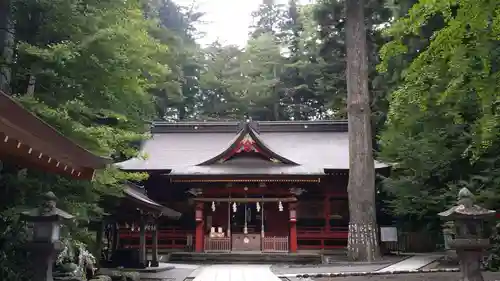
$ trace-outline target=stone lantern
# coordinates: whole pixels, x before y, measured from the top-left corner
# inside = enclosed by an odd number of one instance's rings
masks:
[[[459,190],[458,199],[458,204],[443,212],[438,215],[444,220],[453,222],[455,229],[454,233],[455,237],[451,238],[448,243],[450,248],[455,250],[460,263],[460,268],[462,275],[462,280],[467,281],[484,281],[481,272],[481,262],[483,251],[490,246],[489,239],[490,229],[487,222],[495,217],[495,211],[486,209],[474,204],[474,195],[466,188]]]
[[[40,207],[21,213],[21,218],[27,222],[33,224],[33,235],[28,247],[33,256],[32,259],[34,267],[34,281],[53,281],[52,273],[53,265],[56,255],[61,251],[63,247],[60,241],[60,226],[62,221],[66,219],[72,219],[73,216],[57,208],[56,203],[57,199],[53,192],[49,192],[44,195],[44,201]]]

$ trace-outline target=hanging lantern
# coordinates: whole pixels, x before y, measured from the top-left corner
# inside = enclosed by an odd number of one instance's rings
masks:
[[[233,210],[233,212],[236,212],[237,210],[237,206],[235,202],[234,202],[232,206]]]
[[[280,212],[283,211],[283,206],[281,201],[279,201],[278,208]]]
[[[261,207],[259,202],[256,203],[256,208],[257,212],[260,212]]]
[[[211,207],[212,211],[215,212],[216,208],[215,203],[213,200]]]
[[[135,226],[136,225],[132,224],[131,229],[132,232],[135,231]]]

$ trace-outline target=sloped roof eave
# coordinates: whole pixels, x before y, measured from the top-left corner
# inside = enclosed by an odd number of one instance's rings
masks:
[[[283,165],[274,167],[259,167],[237,166],[231,166],[211,165],[209,166],[194,166],[174,169],[167,175],[172,176],[247,176],[251,177],[260,176],[285,176],[289,175],[298,176],[322,176],[326,174],[322,168],[298,165],[288,166]]]
[[[141,192],[138,187],[131,183],[127,183],[124,190],[125,193],[125,197],[136,202],[141,205],[146,209],[154,210],[155,212],[160,213],[165,216],[171,218],[175,219],[179,219],[182,214],[174,210],[164,206],[156,202],[151,199],[145,194]]]
[[[31,154],[31,151],[36,152],[39,157],[31,158],[27,156],[22,159],[36,167],[44,170],[63,174],[78,178],[78,173],[71,172],[73,168],[78,171],[91,170],[92,172],[86,172],[82,173],[82,178],[92,176],[94,170],[104,168],[113,161],[109,158],[98,156],[87,150],[63,135],[53,127],[25,108],[17,101],[0,90],[0,133],[3,137],[2,141],[8,146],[14,140],[14,151],[17,144],[17,153],[21,146],[27,146],[30,150],[27,154]],[[47,163],[51,162],[55,165],[59,161],[65,165],[71,166],[67,170],[59,171]],[[8,156],[19,157],[13,150],[7,150],[2,152]],[[39,159],[43,156],[49,157],[54,161],[41,162]]]

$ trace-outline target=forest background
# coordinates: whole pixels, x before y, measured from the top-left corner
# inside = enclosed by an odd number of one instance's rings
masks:
[[[140,141],[147,137],[149,121],[157,119],[171,120],[306,120],[346,118],[346,57],[344,27],[344,3],[340,0],[318,0],[315,4],[300,5],[294,0],[284,5],[265,0],[253,14],[253,23],[245,48],[214,42],[208,46],[197,45],[196,38],[203,36],[196,28],[204,16],[194,6],[182,7],[170,0],[32,0],[9,0],[0,5],[1,33],[0,89],[13,95],[34,112],[68,136],[94,152],[111,157],[117,161],[133,156]],[[380,178],[378,188],[383,211],[398,217],[407,227],[437,229],[436,213],[453,203],[459,188],[468,186],[488,208],[499,208],[500,165],[498,133],[500,118],[497,106],[499,100],[500,26],[500,0],[369,0],[365,9],[370,68],[369,75],[375,151],[378,159],[396,164],[389,178]],[[0,233],[0,269],[2,280],[24,280],[24,252],[19,247],[23,242],[23,225],[18,220],[18,211],[37,204],[42,193],[52,189],[61,199],[60,206],[78,217],[70,228],[73,239],[91,244],[93,238],[83,227],[86,222],[103,214],[99,201],[104,195],[120,196],[120,183],[127,179],[139,179],[144,176],[123,173],[111,167],[98,173],[95,182],[75,182],[0,162],[0,210],[1,214]]]

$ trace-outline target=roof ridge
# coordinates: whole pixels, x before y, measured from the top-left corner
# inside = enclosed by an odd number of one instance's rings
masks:
[[[157,120],[151,122],[153,126],[165,126],[188,125],[198,124],[221,125],[236,124],[243,123],[247,123],[251,122],[263,124],[285,124],[283,125],[292,124],[347,124],[348,119],[330,120],[292,120],[270,121],[265,121],[253,120],[247,119],[249,120],[233,120],[211,121],[169,121]]]
[[[311,132],[326,131],[347,132],[347,120],[314,120],[310,121],[306,120],[300,121],[266,121],[245,120],[241,121],[182,121],[178,122],[158,121],[152,122],[151,131],[153,133],[233,133],[237,134],[246,124],[250,124],[257,133],[264,132]]]

